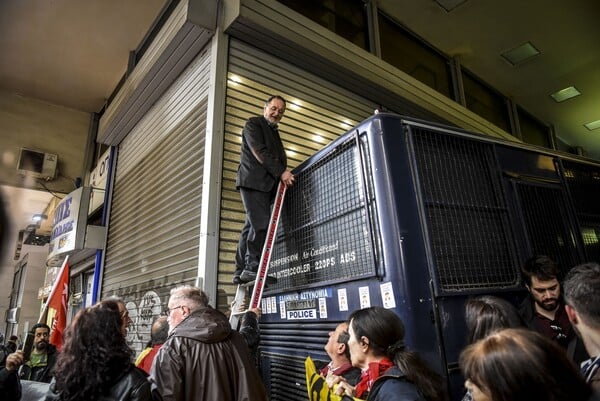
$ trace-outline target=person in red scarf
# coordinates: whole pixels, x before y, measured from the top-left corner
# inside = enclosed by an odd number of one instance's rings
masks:
[[[415,352],[408,351],[404,343],[404,326],[400,318],[393,311],[377,306],[354,311],[349,318],[349,347],[353,366],[360,368],[362,372],[360,380],[356,386],[352,386],[339,376],[334,380],[328,380],[328,384],[340,395],[344,394],[370,401],[446,401],[448,397],[444,390],[445,386],[441,377],[429,368]]]

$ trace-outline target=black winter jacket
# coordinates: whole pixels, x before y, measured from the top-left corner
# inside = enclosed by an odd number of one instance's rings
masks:
[[[51,344],[48,344],[47,355],[47,365],[40,369],[33,369],[26,363],[20,366],[19,375],[22,380],[28,380],[47,383],[51,382],[53,376],[54,366],[57,360],[58,352],[55,346]]]
[[[241,325],[239,331],[245,339],[248,346],[252,351],[257,348],[259,344],[260,340],[260,333],[258,323],[258,318],[256,314],[251,311],[247,311],[242,317]]]
[[[111,386],[107,393],[100,397],[98,401],[151,401],[150,383],[147,379],[146,373],[132,364],[129,369],[125,372],[117,379],[116,383]],[[54,379],[53,379],[45,399],[45,401],[61,401],[60,393],[56,392]]]
[[[18,375],[16,371],[9,371],[3,367],[0,370],[0,400],[13,400],[18,401],[21,397],[21,388],[20,381]]]

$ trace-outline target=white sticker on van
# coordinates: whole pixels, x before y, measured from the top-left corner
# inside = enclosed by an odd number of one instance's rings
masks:
[[[393,290],[393,286],[391,282],[387,282],[380,285],[380,287],[383,307],[389,309],[394,308],[396,307],[394,294]]]
[[[303,310],[288,310],[287,313],[287,319],[290,320],[316,319],[317,317],[316,309],[307,309]]]
[[[337,290],[338,299],[339,311],[348,311],[348,304],[347,293],[345,288],[342,288]]]
[[[368,285],[364,287],[359,287],[360,307],[362,309],[367,308],[371,306],[369,289]]]
[[[326,298],[319,298],[318,303],[319,301],[319,317],[322,319],[326,319],[327,317],[327,311]]]

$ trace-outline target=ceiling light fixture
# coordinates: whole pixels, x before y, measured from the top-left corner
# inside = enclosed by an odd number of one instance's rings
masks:
[[[581,92],[573,86],[572,86],[565,88],[558,91],[550,95],[557,103],[559,103],[574,97],[581,95]]]
[[[591,131],[596,129],[600,128],[600,120],[596,120],[585,124],[584,125],[587,129]]]
[[[468,0],[436,0],[437,3],[448,12],[452,11],[454,9],[460,5],[466,2]]]
[[[32,218],[32,221],[36,222],[40,222],[47,219],[47,215],[43,214],[34,214]]]
[[[520,45],[501,54],[502,57],[512,65],[515,66],[524,62],[542,53],[529,41]]]

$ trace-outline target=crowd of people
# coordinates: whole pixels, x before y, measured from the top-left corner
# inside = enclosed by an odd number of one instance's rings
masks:
[[[65,332],[61,352],[48,342],[50,328],[43,323],[31,328],[34,339],[31,355],[25,359],[22,349],[8,353],[0,370],[0,399],[5,400],[20,400],[20,379],[49,383],[45,399],[49,401],[94,400],[142,401],[199,400],[268,400],[267,393],[252,354],[258,344],[259,334],[257,323],[261,310],[247,312],[239,332],[232,329],[226,315],[210,306],[206,294],[199,288],[185,285],[172,289],[167,306],[167,316],[157,318],[152,326],[150,343],[133,364],[133,353],[126,343],[127,329],[131,321],[124,303],[118,299],[110,298],[78,311]],[[522,271],[529,294],[519,309],[503,298],[488,295],[470,298],[465,304],[466,348],[461,352],[459,364],[465,379],[465,394],[462,400],[483,401],[527,400],[584,401],[598,400],[600,386],[600,265],[591,262],[571,268],[562,285],[550,258],[538,257],[527,262]],[[324,348],[331,360],[320,370],[333,394],[373,401],[448,401],[445,380],[424,362],[417,352],[410,350],[404,342],[405,328],[401,319],[394,311],[378,306],[355,310],[330,333]],[[586,354],[582,361],[577,361],[577,342],[581,343]]]
[[[525,263],[522,269],[523,280],[529,293],[518,310],[511,302],[499,297],[486,295],[469,299],[465,304],[466,348],[461,352],[459,365],[465,378],[465,394],[462,401],[507,401],[530,400],[577,401],[598,400],[600,388],[600,265],[593,263],[579,265],[570,270],[564,281],[564,295],[561,290],[560,275],[557,265],[548,256],[536,256]],[[320,372],[327,376],[327,382],[333,392],[371,401],[429,401],[446,400],[445,385],[440,377],[426,366],[416,353],[408,350],[404,342],[404,328],[399,317],[389,310],[377,306],[355,311],[343,325],[348,330],[337,338],[348,338],[345,346],[349,349],[351,366],[360,368],[361,375],[357,382],[340,374],[331,376],[330,367],[343,366],[343,362],[335,362],[330,350],[325,347],[333,362]]]
[[[0,370],[0,400],[21,400],[21,380],[49,383],[45,400],[50,401],[100,400],[137,401],[217,399],[235,401],[250,400],[267,401],[267,394],[250,351],[258,342],[257,323],[259,310],[246,312],[239,333],[232,329],[226,316],[208,305],[208,297],[201,289],[190,286],[180,286],[172,290],[168,303],[167,316],[157,318],[151,327],[151,341],[147,350],[142,352],[133,364],[133,352],[126,343],[127,331],[131,321],[124,303],[117,298],[110,298],[79,311],[68,326],[63,338],[63,347],[59,353],[48,341],[50,329],[44,324],[36,324],[31,331],[34,336],[33,350],[27,359],[20,349],[9,354]]]
[[[120,299],[110,298],[78,311],[65,331],[60,353],[49,341],[50,328],[42,323],[32,326],[33,347],[29,356],[16,348],[16,338],[11,338],[0,357],[0,400],[19,401],[21,397],[21,380],[49,383],[45,399],[49,401],[191,401],[195,400],[266,401],[268,396],[257,367],[256,351],[260,338],[258,326],[260,310],[254,309],[244,314],[239,332],[231,328],[226,315],[210,306],[207,295],[197,287],[186,285],[171,289],[166,316],[156,319],[151,328],[151,340],[133,364],[133,353],[126,341],[128,326],[132,323],[125,305]],[[588,263],[572,268],[562,283],[558,266],[548,256],[535,256],[522,266],[522,276],[528,295],[518,309],[505,299],[489,295],[470,298],[465,305],[466,346],[460,355],[459,365],[465,379],[463,401],[597,401],[600,388],[600,264]],[[354,311],[330,333],[324,349],[331,360],[319,370],[333,395],[373,401],[448,401],[446,381],[404,342],[405,328],[401,318],[391,310],[377,305]],[[292,186],[296,178],[287,167],[287,161],[278,131],[278,124],[285,112],[286,102],[281,96],[272,96],[265,103],[262,116],[250,118],[243,129],[241,159],[236,183],[246,209],[246,220],[238,245],[233,283],[254,281],[277,183]]]

